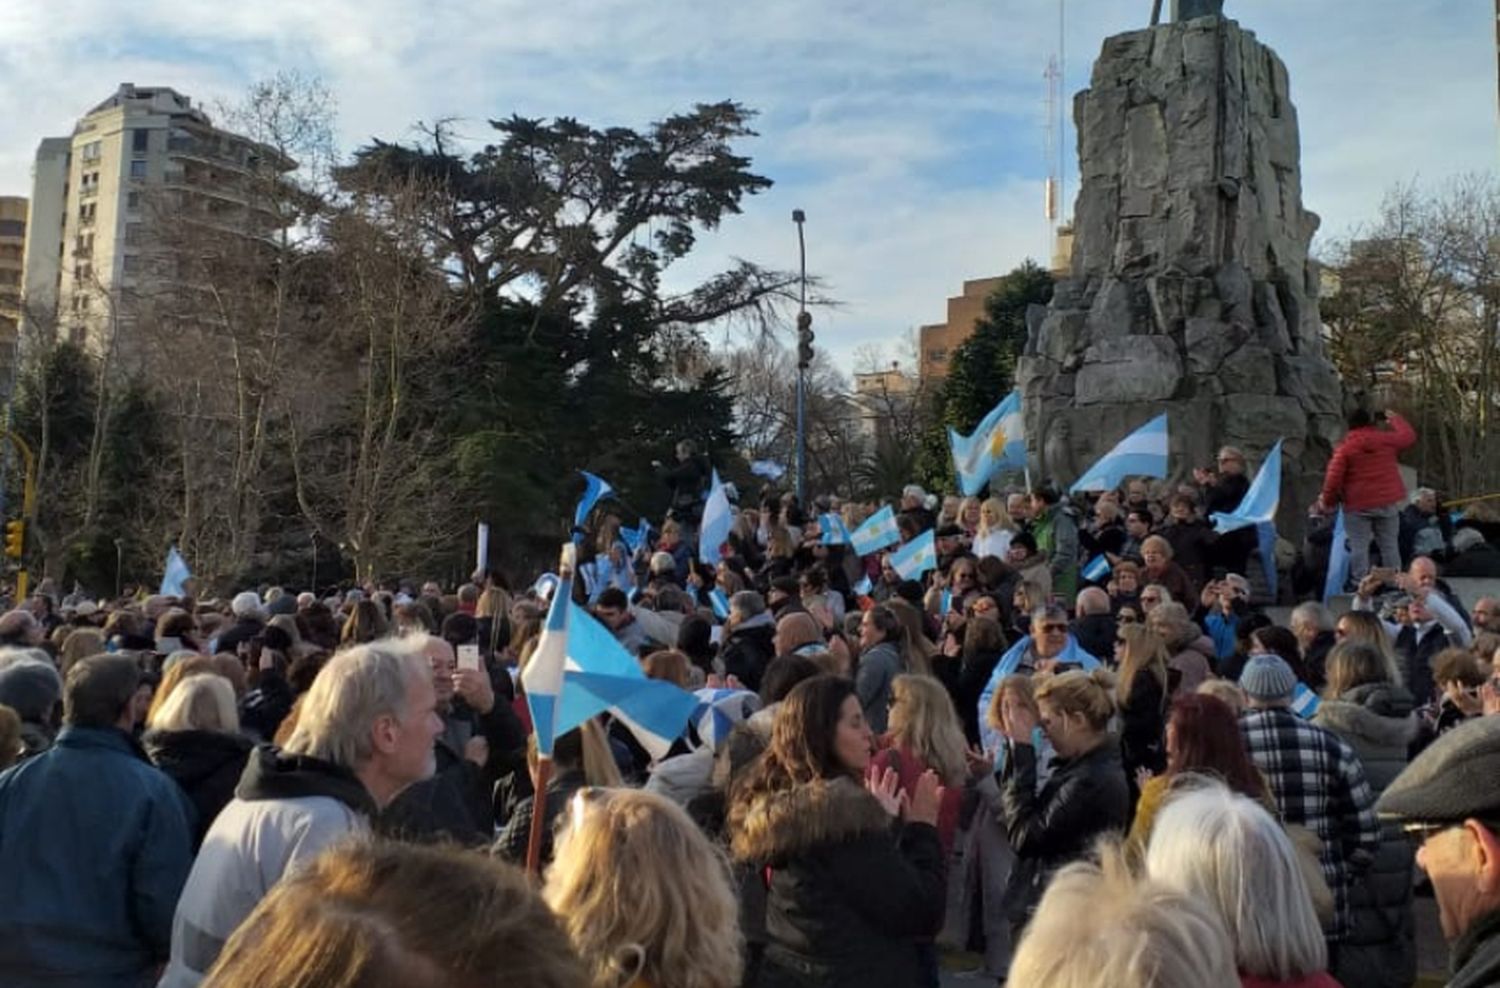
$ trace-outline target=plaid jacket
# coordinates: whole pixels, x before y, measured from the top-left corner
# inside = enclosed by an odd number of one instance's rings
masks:
[[[1304,721],[1286,709],[1247,710],[1240,722],[1249,755],[1266,778],[1285,824],[1305,826],[1321,839],[1320,864],[1335,898],[1336,920],[1329,938],[1340,939],[1348,932],[1348,889],[1353,878],[1367,868],[1380,844],[1381,830],[1374,808],[1375,799],[1361,763],[1350,748],[1333,733]]]

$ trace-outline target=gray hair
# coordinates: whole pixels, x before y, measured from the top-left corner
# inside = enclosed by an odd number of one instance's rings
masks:
[[[1242,973],[1274,981],[1294,981],[1326,969],[1327,951],[1310,890],[1298,860],[1298,852],[1282,826],[1262,806],[1216,782],[1205,781],[1170,800],[1156,818],[1146,856],[1146,869],[1152,879],[1191,894],[1215,908],[1233,938],[1237,966]]]
[[[407,692],[412,681],[431,676],[430,662],[409,640],[384,639],[337,653],[322,669],[303,698],[297,725],[284,746],[286,753],[312,756],[352,770],[369,761],[373,754],[371,728],[378,717],[392,714],[399,719],[407,715]]]
[[[1031,614],[1031,621],[1033,625],[1044,623],[1049,620],[1060,620],[1066,623],[1070,622],[1071,616],[1065,608],[1055,603],[1045,603],[1035,608]]]
[[[1334,629],[1335,620],[1331,611],[1322,604],[1315,601],[1306,601],[1294,607],[1290,614],[1289,623],[1294,627],[1299,624],[1314,628],[1320,632],[1330,631]]]
[[[732,611],[741,615],[746,618],[754,617],[766,611],[766,605],[764,597],[757,591],[747,591],[736,592],[730,599],[730,607]]]

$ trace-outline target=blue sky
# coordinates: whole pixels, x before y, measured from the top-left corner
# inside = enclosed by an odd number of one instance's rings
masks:
[[[1045,257],[1042,73],[1059,37],[1057,0],[932,0],[916,5],[846,0],[765,0],[731,5],[683,0],[554,0],[550,5],[506,0],[130,0],[0,0],[0,87],[8,107],[0,133],[0,194],[28,194],[30,158],[41,137],[66,133],[77,116],[124,81],[175,87],[204,103],[234,98],[248,82],[287,67],[324,78],[340,103],[340,139],[346,151],[373,136],[402,140],[416,121],[459,116],[461,131],[483,140],[489,117],[568,114],[595,124],[637,126],[696,102],[733,98],[761,111],[760,136],[745,146],[757,170],[778,183],[700,245],[676,277],[679,284],[743,256],[776,267],[796,264],[792,208],[806,209],[809,263],[844,305],[817,318],[818,337],[847,371],[862,344],[882,345],[892,357],[911,328],[943,318],[945,300],[965,279],[1004,272],[1027,256]],[[1324,217],[1323,238],[1339,237],[1374,217],[1384,192],[1397,182],[1438,183],[1461,172],[1496,169],[1497,127],[1493,7],[1487,0],[1227,0],[1226,10],[1277,50],[1288,66],[1302,125],[1306,205]],[[1067,0],[1067,93],[1086,87],[1090,64],[1105,36],[1145,25],[1150,0]]]

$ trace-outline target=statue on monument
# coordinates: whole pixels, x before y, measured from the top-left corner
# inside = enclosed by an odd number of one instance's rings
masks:
[[[1171,17],[1172,22],[1181,22],[1202,17],[1223,17],[1223,0],[1172,0]],[[1151,22],[1151,26],[1156,26],[1160,23],[1162,0],[1154,0]]]

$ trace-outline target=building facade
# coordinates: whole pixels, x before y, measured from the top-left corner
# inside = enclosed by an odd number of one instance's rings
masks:
[[[912,404],[916,399],[917,389],[916,382],[911,375],[894,363],[889,369],[855,374],[852,404],[857,411],[860,435],[877,444],[890,441],[899,431],[899,424],[909,421],[914,412]]]
[[[264,229],[275,222],[257,198],[254,181],[261,175],[289,171],[295,165],[255,142],[217,128],[189,98],[167,87],[138,87],[127,82],[78,121],[71,137],[43,139],[37,153],[25,251],[24,318],[39,331],[79,343],[99,355],[112,350],[133,319],[134,302],[147,292],[152,280],[171,276],[171,269],[155,262],[151,222],[164,216],[191,217],[227,230]]]
[[[0,394],[9,394],[15,367],[14,359],[20,320],[24,264],[24,251],[28,204],[26,198],[0,196]]]
[[[1000,283],[1000,277],[964,281],[962,294],[947,299],[947,317],[946,322],[922,326],[919,330],[919,378],[922,385],[940,382],[946,378],[954,351],[973,334],[977,324],[984,316],[986,299]]]

